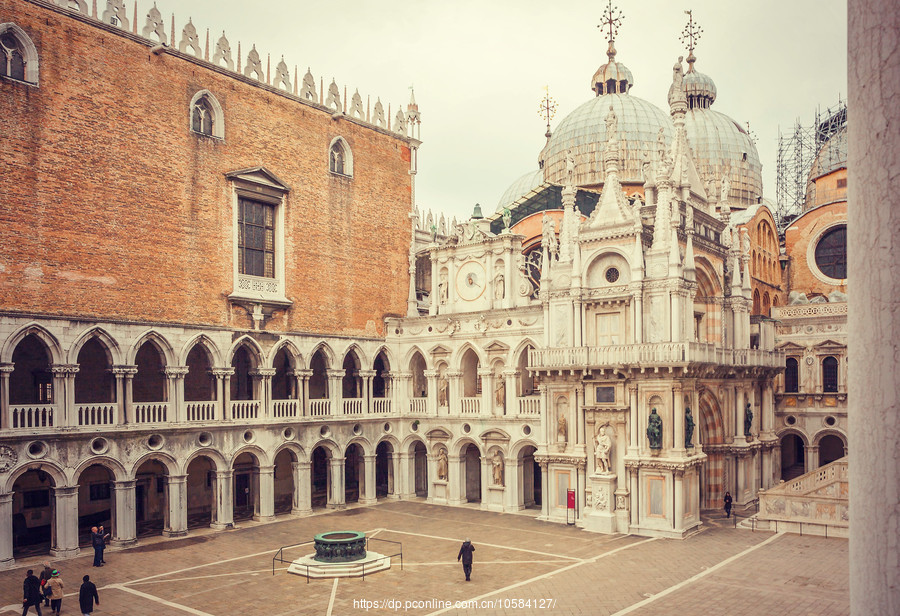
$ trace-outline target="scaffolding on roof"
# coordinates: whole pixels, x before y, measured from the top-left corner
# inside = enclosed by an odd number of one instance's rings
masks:
[[[821,152],[830,160],[819,160],[820,167],[829,169],[846,162],[846,140],[842,140],[841,147],[835,148],[823,148],[821,147],[844,128],[847,118],[847,108],[846,101],[839,99],[837,104],[822,111],[817,108],[814,124],[805,127],[798,118],[791,134],[787,137],[779,131],[777,159],[776,200],[776,209],[775,216],[779,233],[783,233],[788,224],[801,213],[808,194],[808,186],[813,165]]]

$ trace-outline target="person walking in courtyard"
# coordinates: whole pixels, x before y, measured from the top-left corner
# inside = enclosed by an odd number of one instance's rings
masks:
[[[42,616],[41,605],[43,598],[39,578],[33,575],[33,570],[28,569],[23,584],[23,607],[22,616],[24,616],[29,612],[29,608],[33,606],[38,616]]]
[[[732,507],[733,498],[727,490],[724,497],[724,507],[726,514],[726,518],[730,518]]]
[[[83,583],[80,588],[79,597],[80,610],[84,616],[91,614],[95,603],[99,606],[100,602],[96,586],[91,580],[88,574],[83,577]]]
[[[472,569],[474,547],[467,537],[461,546],[458,555],[458,563],[461,559],[466,581],[470,581],[470,577]]]
[[[55,569],[51,572],[51,577],[47,585],[49,588],[49,594],[45,594],[50,600],[51,613],[54,613],[58,616],[60,613],[62,600],[64,593],[64,584],[60,574],[59,570]]]
[[[40,583],[44,597],[44,607],[50,607],[50,601],[47,584],[50,580],[52,576],[52,569],[47,561],[42,563],[43,569],[39,576]]]
[[[101,527],[91,527],[91,541],[94,552],[94,556],[93,567],[99,567],[103,566],[103,552],[105,548],[105,541],[109,534],[103,535],[102,525]]]

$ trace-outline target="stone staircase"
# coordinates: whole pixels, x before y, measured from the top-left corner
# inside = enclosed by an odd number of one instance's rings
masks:
[[[849,492],[848,461],[847,456],[765,491],[759,492],[760,506],[755,528],[797,533],[847,537],[849,526]]]

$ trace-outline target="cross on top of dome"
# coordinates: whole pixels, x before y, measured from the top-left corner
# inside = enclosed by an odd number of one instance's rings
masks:
[[[692,10],[686,10],[685,13],[689,18],[687,23],[679,38],[685,45],[688,52],[687,61],[689,65],[688,73],[693,70],[693,64],[696,60],[693,53],[696,43],[700,40],[703,30],[697,23],[693,21]]]
[[[608,47],[607,52],[608,62],[599,68],[592,78],[591,87],[597,96],[608,94],[626,93],[633,83],[631,72],[622,63],[615,61],[616,51],[614,44],[618,29],[624,18],[622,12],[608,0],[608,5],[605,11],[603,21],[596,27],[607,29],[608,33]]]
[[[618,8],[612,4],[611,0],[608,0],[608,6],[604,14],[603,21],[596,27],[608,29],[608,41],[609,45],[607,53],[611,61],[615,55],[616,51],[614,47],[614,41],[617,34],[618,28],[621,24],[624,18],[623,13]]]

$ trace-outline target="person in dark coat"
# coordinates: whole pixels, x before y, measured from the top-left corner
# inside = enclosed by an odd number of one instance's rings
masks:
[[[105,548],[105,541],[109,534],[104,535],[102,525],[99,529],[96,527],[92,527],[91,532],[91,541],[94,552],[94,558],[93,567],[99,567],[103,566],[103,552]]]
[[[462,561],[463,570],[465,575],[466,581],[470,581],[470,577],[472,569],[474,547],[468,538],[467,538],[461,546],[458,555],[458,561]]]
[[[79,595],[79,603],[82,614],[88,614],[92,613],[94,607],[94,603],[99,606],[100,602],[97,590],[96,585],[90,581],[90,576],[86,574],[83,578],[83,583],[80,588]]]
[[[730,518],[732,507],[733,498],[727,490],[724,497],[724,507],[726,514],[726,518]]]
[[[23,585],[23,607],[22,616],[24,616],[29,612],[29,608],[33,606],[36,611],[38,616],[42,616],[41,605],[43,601],[43,596],[41,590],[40,580],[33,574],[33,570],[28,569]]]

